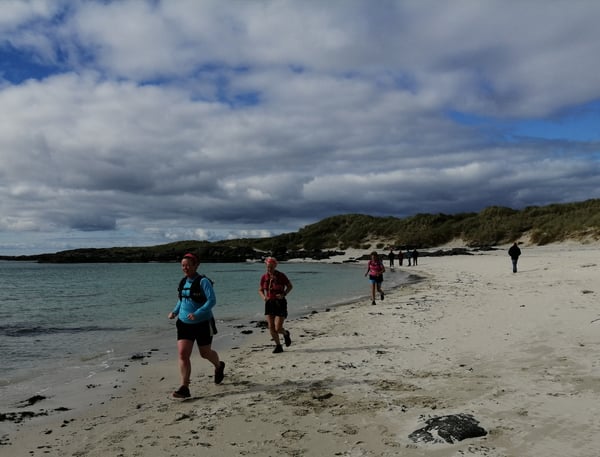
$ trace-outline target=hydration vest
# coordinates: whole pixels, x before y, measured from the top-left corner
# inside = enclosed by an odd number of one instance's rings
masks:
[[[189,298],[195,302],[201,305],[206,302],[207,298],[202,287],[200,283],[203,278],[207,278],[210,282],[212,286],[214,283],[211,279],[201,274],[199,274],[193,281],[189,289]],[[188,278],[187,277],[183,277],[180,282],[178,288],[178,295],[180,300],[182,297],[182,292],[185,288],[185,285]]]

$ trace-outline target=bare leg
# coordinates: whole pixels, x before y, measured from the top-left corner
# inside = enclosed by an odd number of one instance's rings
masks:
[[[274,320],[275,330],[278,334],[284,334],[285,330],[283,326],[285,319],[284,317],[279,316],[275,316]]]
[[[190,340],[178,340],[177,344],[178,348],[178,355],[179,365],[181,377],[181,386],[189,387],[191,372],[191,364],[190,357],[193,349],[194,341]]]
[[[266,318],[268,325],[269,331],[272,338],[276,345],[280,345],[281,343],[280,342],[279,333],[276,328],[276,319],[278,319],[276,316],[268,315],[267,314]]]
[[[206,345],[204,346],[200,346],[199,349],[201,357],[211,362],[215,367],[215,368],[219,368],[220,366],[220,360],[217,352],[212,349],[211,345]]]

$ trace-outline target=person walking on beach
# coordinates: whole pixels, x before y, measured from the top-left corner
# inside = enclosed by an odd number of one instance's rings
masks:
[[[180,265],[185,276],[181,280],[179,286],[179,298],[175,307],[168,315],[169,320],[176,318],[178,356],[181,379],[181,387],[172,393],[174,398],[187,398],[191,396],[189,387],[191,372],[191,356],[195,342],[197,343],[201,357],[212,363],[215,367],[214,376],[214,383],[219,384],[223,381],[225,364],[221,361],[217,352],[211,348],[213,336],[218,332],[211,309],[217,304],[211,280],[197,272],[200,260],[193,254],[189,253],[184,255]]]
[[[276,346],[272,353],[279,353],[283,352],[279,334],[283,335],[286,347],[291,346],[291,342],[290,332],[284,328],[284,322],[288,315],[287,302],[286,296],[291,292],[293,285],[286,275],[277,269],[278,261],[273,257],[269,257],[265,260],[266,268],[266,272],[261,276],[258,293],[265,302],[265,314],[270,334]]]
[[[513,274],[517,272],[517,264],[520,254],[521,256],[521,251],[517,244],[517,242],[514,242],[512,246],[509,248],[508,253],[511,258],[513,270]]]
[[[419,254],[417,250],[415,248],[412,253],[412,256],[413,266],[417,266],[418,258]]]
[[[406,255],[408,266],[411,266],[411,257],[412,255],[410,249],[407,249],[406,254]]]
[[[398,258],[399,266],[403,266],[403,262],[404,254],[401,248],[398,253]]]
[[[372,306],[376,304],[375,297],[376,289],[380,294],[381,300],[384,300],[384,293],[381,288],[381,285],[383,281],[383,273],[385,272],[385,268],[377,252],[373,251],[371,254],[371,258],[367,265],[367,270],[365,273],[365,278],[368,274],[371,287]]]
[[[389,265],[391,270],[393,271],[394,269],[394,265],[395,255],[393,251],[393,248],[390,248],[390,251],[388,255],[389,261]]]

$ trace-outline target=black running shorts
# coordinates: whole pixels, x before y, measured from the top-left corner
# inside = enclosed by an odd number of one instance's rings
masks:
[[[265,315],[282,317],[287,318],[288,314],[287,305],[287,301],[284,297],[283,299],[269,299],[265,301]]]
[[[178,319],[176,323],[177,333],[177,340],[189,340],[196,341],[199,346],[211,345],[213,337],[217,332],[216,324],[214,318],[209,319],[211,320],[202,321],[196,324],[191,324],[185,323]]]

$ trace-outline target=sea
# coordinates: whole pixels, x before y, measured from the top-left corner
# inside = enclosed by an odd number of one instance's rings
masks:
[[[175,322],[166,318],[177,302],[177,287],[182,275],[179,263],[118,263],[52,264],[18,261],[0,261],[0,406],[6,407],[36,395],[41,395],[53,386],[80,380],[92,380],[100,373],[116,369],[137,355],[168,349],[176,355]],[[287,274],[295,287],[288,298],[289,320],[333,307],[362,300],[369,304],[369,282],[364,276],[365,265],[354,263],[280,262],[278,269]],[[258,293],[259,278],[265,271],[264,263],[203,263],[199,271],[213,280],[217,303],[213,310],[219,331],[213,344],[215,348],[232,347],[236,338],[244,328],[248,330],[264,319],[264,304]],[[408,281],[410,275],[398,269],[385,275],[384,290],[396,287]]]

